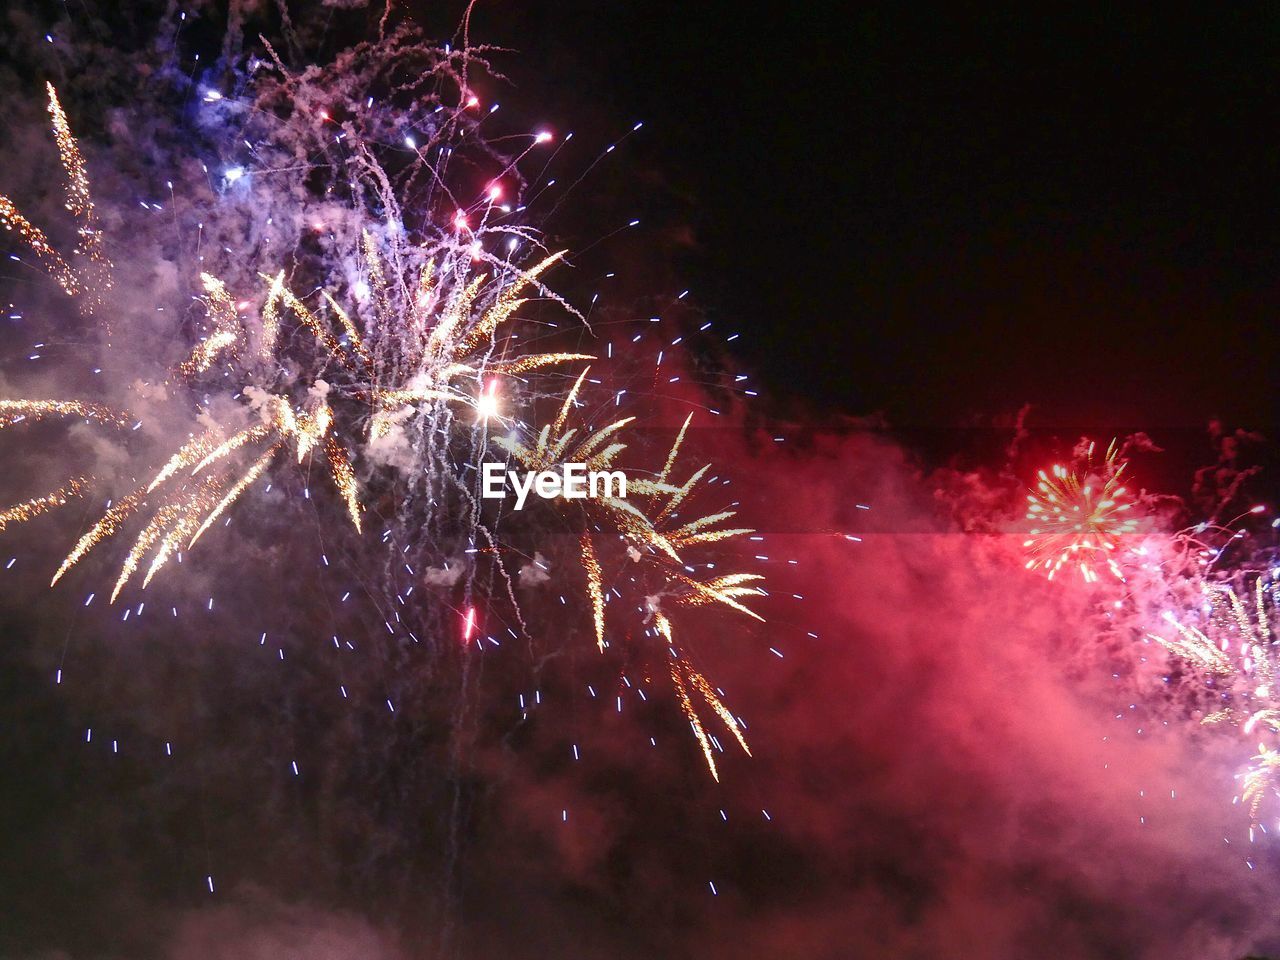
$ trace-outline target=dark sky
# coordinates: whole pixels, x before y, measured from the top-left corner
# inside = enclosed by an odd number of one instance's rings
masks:
[[[623,128],[636,118],[648,126],[632,148],[690,202],[699,251],[685,267],[706,310],[750,331],[739,346],[779,395],[855,413],[884,409],[899,425],[948,426],[967,414],[998,414],[1032,401],[1044,423],[1198,429],[1213,414],[1239,426],[1262,427],[1272,418],[1280,248],[1276,16],[1261,6],[1215,11],[1213,17],[1159,13],[948,13],[839,4],[600,3],[570,1],[553,4],[480,4],[474,35],[518,49],[511,73],[526,86],[544,87],[571,117],[575,105]]]

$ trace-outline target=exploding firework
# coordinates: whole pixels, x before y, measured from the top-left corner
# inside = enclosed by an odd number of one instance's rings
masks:
[[[704,479],[708,466],[700,468],[681,484],[672,483],[670,477],[690,420],[686,420],[669,453],[662,471],[652,478],[633,480],[628,487],[641,503],[615,497],[600,497],[590,509],[601,518],[597,528],[610,529],[625,551],[619,563],[642,566],[641,577],[630,580],[653,585],[654,593],[645,592],[645,611],[653,626],[645,631],[666,641],[671,659],[671,676],[682,708],[701,747],[713,778],[719,778],[710,743],[687,688],[691,685],[749,754],[740,724],[720,700],[704,677],[690,664],[674,638],[671,621],[663,609],[718,603],[758,619],[762,619],[738,600],[742,597],[759,594],[759,574],[737,573],[700,580],[688,574],[680,550],[752,533],[750,528],[729,528],[722,526],[736,515],[734,511],[717,511],[675,526],[674,511]],[[586,375],[586,370],[570,390],[554,422],[541,429],[532,447],[504,437],[497,442],[530,471],[548,469],[564,463],[584,463],[592,470],[605,470],[627,447],[617,440],[632,418],[618,420],[579,439],[577,428],[566,428],[573,401]],[[597,642],[602,652],[606,647],[605,597],[600,563],[589,532],[581,537],[581,563],[586,572]]]
[[[461,151],[498,165],[498,180],[520,184],[519,161],[553,139],[547,132],[530,133],[515,155],[498,154],[481,135],[466,71],[476,65],[467,51],[434,51],[400,31],[381,41],[385,56],[339,61],[331,74],[291,73],[273,54],[255,98],[243,102],[209,89],[203,101],[238,117],[257,166],[227,166],[217,187],[225,197],[256,178],[296,171],[295,156],[313,157],[293,182],[321,195],[316,217],[283,248],[273,214],[235,206],[247,244],[237,249],[234,218],[221,228],[226,271],[203,257],[193,278],[197,318],[182,329],[183,352],[152,370],[147,389],[164,396],[173,413],[198,411],[182,442],[160,452],[140,483],[114,496],[54,570],[55,585],[90,554],[120,538],[124,552],[109,598],[146,587],[173,560],[218,536],[210,531],[259,482],[315,467],[327,476],[335,505],[325,524],[344,524],[359,538],[373,515],[384,525],[382,544],[410,574],[465,556],[463,644],[480,641],[482,619],[501,615],[526,630],[507,565],[538,530],[481,502],[477,464],[489,457],[508,457],[534,471],[577,462],[594,471],[614,467],[628,449],[636,415],[594,425],[587,373],[597,354],[547,346],[548,309],[584,325],[584,317],[545,283],[567,252],[548,250],[492,184],[470,203],[458,199],[465,182],[448,167]],[[633,468],[629,495],[553,504],[577,533],[582,601],[601,652],[617,637],[646,638],[670,667],[671,684],[714,777],[719,777],[694,694],[747,750],[742,727],[675,637],[671,616],[682,607],[717,605],[760,620],[742,601],[761,592],[757,573],[696,576],[689,553],[752,532],[726,525],[735,512],[718,508],[691,518],[677,511],[706,486],[706,465],[675,481],[687,419],[658,471]],[[79,242],[66,255],[6,197],[0,197],[0,219],[33,252],[39,265],[98,325],[104,350],[120,350],[105,322],[115,282],[83,158],[55,89],[48,87],[49,108]],[[132,423],[131,415],[99,403],[75,399],[0,399],[0,427],[50,418],[78,419],[112,429]],[[81,477],[0,513],[0,529],[88,496],[95,479]],[[405,59],[427,64],[395,91],[401,97],[398,144],[388,147],[390,125],[368,91],[385,87],[393,64]],[[357,107],[339,124],[318,98],[336,76]],[[634,611],[641,621],[618,625],[620,608]],[[557,414],[540,428],[537,417],[552,404]],[[219,228],[198,224],[198,239]],[[389,581],[384,592],[404,601]]]
[[[1240,578],[1238,582],[1205,582],[1202,587],[1203,605],[1199,611],[1181,618],[1166,610],[1167,630],[1149,635],[1182,661],[1198,682],[1216,693],[1217,707],[1206,713],[1201,723],[1228,731],[1256,747],[1256,753],[1242,779],[1241,797],[1252,818],[1258,819],[1266,801],[1280,793],[1280,686],[1280,651],[1273,625],[1280,586],[1268,573]]]
[[[1137,530],[1137,519],[1132,515],[1134,500],[1120,481],[1127,465],[1113,441],[1101,463],[1095,466],[1092,460],[1095,444],[1089,443],[1081,460],[1070,468],[1055,464],[1050,472],[1040,471],[1037,486],[1028,494],[1026,519],[1033,524],[1023,545],[1030,553],[1026,568],[1045,570],[1050,580],[1064,567],[1074,567],[1086,582],[1097,582],[1099,569],[1105,569],[1118,579],[1124,579],[1124,574],[1114,556],[1123,537]]]

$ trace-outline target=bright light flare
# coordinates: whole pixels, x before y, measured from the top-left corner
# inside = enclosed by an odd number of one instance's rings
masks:
[[[497,379],[493,378],[488,381],[484,389],[476,399],[477,421],[484,422],[499,416],[500,410],[497,389],[498,384]]]

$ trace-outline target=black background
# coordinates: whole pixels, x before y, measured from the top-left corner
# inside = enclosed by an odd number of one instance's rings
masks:
[[[522,92],[546,92],[568,121],[621,131],[640,118],[647,126],[628,148],[688,201],[697,248],[682,266],[706,310],[745,329],[739,347],[777,397],[804,398],[818,411],[886,412],[899,427],[945,427],[1034,403],[1039,421],[1101,431],[1135,428],[1199,431],[1212,415],[1235,427],[1264,428],[1273,418],[1277,288],[1277,14],[1261,4],[1204,13],[1038,12],[1029,8],[959,14],[847,4],[570,3],[481,4],[473,17],[472,37],[519,51],[506,63]]]

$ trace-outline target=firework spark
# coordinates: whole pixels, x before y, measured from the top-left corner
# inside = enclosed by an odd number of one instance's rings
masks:
[[[103,251],[103,235],[97,221],[83,158],[53,86],[47,83],[48,108],[65,177],[66,208],[77,221],[79,241],[74,253],[90,262],[82,269],[74,268],[51,244],[44,232],[27,220],[10,198],[0,195],[0,223],[9,231],[16,231],[64,292],[73,297],[81,297],[86,310],[101,304],[101,294],[111,286],[110,263]]]
[[[48,494],[34,498],[0,511],[0,533],[9,525],[25,522],[66,504],[72,499],[81,497],[89,479],[84,477],[71,480],[58,489]]]
[[[583,533],[581,540],[582,560],[588,579],[588,592],[591,599],[595,632],[598,647],[602,653],[605,649],[604,630],[605,616],[604,607],[605,603],[602,586],[602,572],[588,533]]]
[[[584,508],[610,527],[626,547],[628,562],[641,564],[653,591],[645,596],[655,635],[665,641],[671,658],[670,673],[674,690],[713,777],[719,778],[709,739],[689,691],[696,691],[729,729],[749,756],[747,743],[736,720],[675,640],[669,610],[717,603],[758,620],[764,619],[741,602],[740,598],[762,594],[759,574],[741,573],[725,574],[703,581],[690,575],[682,549],[750,534],[752,529],[717,526],[735,515],[735,511],[715,511],[665,531],[674,521],[675,512],[705,479],[707,467],[699,468],[680,486],[668,482],[692,417],[686,419],[660,471],[651,478],[636,477],[628,483],[628,493],[638,501],[603,496]],[[579,428],[569,426],[570,414],[588,371],[584,370],[567,394],[554,421],[543,427],[529,444],[505,436],[494,441],[530,470],[553,470],[570,463],[586,465],[587,470],[605,470],[629,447],[622,439],[634,418],[619,419],[579,439]],[[584,532],[580,541],[580,562],[586,574],[598,647],[604,651],[606,618],[601,564],[592,537]]]
[[[103,405],[75,400],[10,400],[0,399],[0,429],[25,421],[32,422],[51,417],[76,417],[119,426],[125,426],[129,420],[128,413],[115,411]]]

